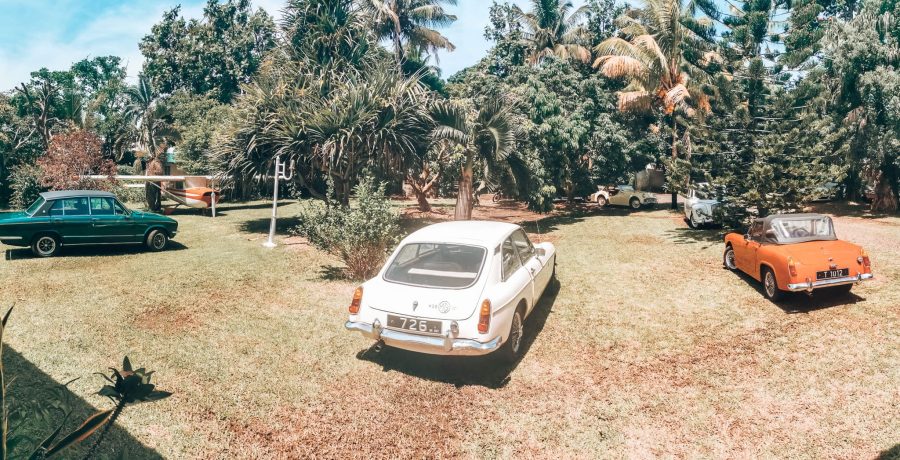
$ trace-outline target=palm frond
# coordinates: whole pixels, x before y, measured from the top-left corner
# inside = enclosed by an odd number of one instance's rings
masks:
[[[598,67],[601,73],[607,77],[615,79],[622,78],[635,79],[639,80],[644,79],[648,76],[649,69],[640,61],[634,58],[627,56],[602,56],[594,62],[594,67]]]
[[[618,93],[618,106],[619,110],[624,111],[644,112],[650,110],[652,106],[652,95],[646,91],[622,91]]]

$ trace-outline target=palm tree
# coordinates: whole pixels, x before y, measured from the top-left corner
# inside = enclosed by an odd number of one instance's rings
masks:
[[[462,147],[464,158],[459,181],[458,192],[454,215],[455,220],[471,220],[473,201],[473,175],[476,162],[481,162],[488,178],[504,165],[508,166],[517,159],[513,153],[516,142],[516,134],[509,111],[498,103],[489,103],[472,113],[459,105],[447,102],[437,102],[432,111],[435,126],[432,136],[435,140],[447,139]]]
[[[589,10],[587,4],[574,10],[571,0],[532,0],[531,12],[525,13],[517,6],[513,6],[513,10],[525,30],[523,36],[528,41],[532,51],[528,59],[529,63],[536,64],[547,56],[554,56],[565,59],[573,58],[587,63],[591,56],[590,48],[586,45],[589,41],[587,29],[582,22]]]
[[[456,20],[456,16],[446,13],[444,5],[456,6],[457,0],[361,0],[363,7],[373,20],[375,32],[380,40],[388,39],[393,42],[395,54],[398,60],[406,58],[411,49],[419,53],[424,52],[436,55],[437,51],[443,49],[452,51],[456,48],[448,39],[435,30],[435,28],[448,26]]]
[[[643,12],[631,12],[619,18],[620,28],[626,38],[612,37],[605,40],[594,48],[598,56],[593,65],[608,78],[627,80],[628,86],[618,93],[618,106],[621,111],[651,112],[657,110],[670,119],[672,130],[672,160],[678,157],[678,119],[675,112],[691,117],[699,110],[703,112],[709,111],[709,100],[694,77],[706,77],[702,67],[716,56],[710,51],[713,29],[711,23],[694,19],[693,13],[696,6],[692,3],[683,9],[680,0],[648,0]],[[686,56],[703,56],[699,61],[692,61]],[[673,192],[673,209],[678,195]],[[646,26],[640,21],[641,17],[647,22]]]
[[[171,113],[155,92],[152,87],[148,78],[141,74],[137,86],[126,88],[126,95],[129,101],[126,110],[126,114],[134,123],[138,136],[137,140],[138,148],[145,151],[147,155],[147,167],[145,173],[149,175],[158,175],[163,173],[163,167],[161,157],[165,150],[181,138],[173,126]],[[157,211],[161,207],[159,183],[148,183],[145,188],[147,203],[151,210]]]

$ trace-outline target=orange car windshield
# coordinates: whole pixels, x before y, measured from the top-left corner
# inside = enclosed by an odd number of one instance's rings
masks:
[[[831,219],[824,216],[819,217],[793,218],[788,218],[772,219],[771,226],[775,231],[778,236],[778,243],[790,243],[821,240],[835,240],[836,237]]]

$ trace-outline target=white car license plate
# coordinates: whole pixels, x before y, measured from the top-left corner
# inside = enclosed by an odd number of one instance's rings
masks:
[[[387,317],[387,327],[390,328],[426,334],[439,335],[441,334],[442,322],[429,320],[419,319],[393,315],[388,314]]]

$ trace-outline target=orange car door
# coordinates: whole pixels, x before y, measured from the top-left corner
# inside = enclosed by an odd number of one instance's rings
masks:
[[[757,257],[757,252],[760,246],[760,242],[762,227],[762,222],[754,222],[750,230],[743,240],[734,247],[735,251],[735,262],[738,268],[748,274],[754,275],[757,270],[755,269]]]

